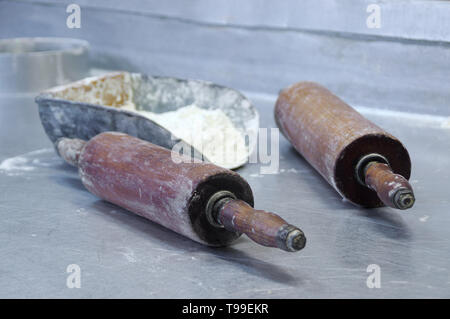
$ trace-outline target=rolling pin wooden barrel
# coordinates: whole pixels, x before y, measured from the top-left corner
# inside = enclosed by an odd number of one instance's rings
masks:
[[[275,121],[283,134],[303,157],[319,172],[338,193],[351,202],[364,207],[379,207],[384,205],[399,209],[406,209],[412,207],[415,201],[413,190],[408,181],[411,171],[411,162],[407,150],[399,140],[367,119],[324,87],[318,84],[310,82],[299,82],[281,91],[275,106]]]
[[[289,224],[276,214],[253,209],[253,195],[250,186],[240,175],[230,170],[205,162],[194,162],[189,158],[143,140],[119,132],[104,132],[87,141],[77,139],[61,138],[55,143],[58,154],[69,163],[78,167],[82,183],[91,192],[101,198],[133,212],[202,244],[213,246],[224,246],[236,239],[243,233],[259,244],[270,247],[275,247],[288,251],[297,251],[305,247],[306,239],[301,229]]]

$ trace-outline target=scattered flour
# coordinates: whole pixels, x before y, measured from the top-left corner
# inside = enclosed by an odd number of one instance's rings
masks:
[[[133,263],[137,262],[137,260],[133,250],[127,247],[122,247],[119,249],[120,254],[122,254],[128,262]]]
[[[443,128],[450,129],[450,117],[447,118],[447,119],[442,122],[441,127]]]
[[[265,176],[261,174],[256,174],[258,173],[254,174],[250,174],[249,177],[256,178],[261,178]]]
[[[244,135],[239,131],[235,127],[227,115],[221,109],[210,110],[200,108],[194,104],[180,108],[175,111],[160,113],[155,113],[147,111],[139,111],[133,110],[128,107],[124,108],[138,113],[154,121],[173,133],[177,137],[182,139],[206,156],[206,158],[216,165],[228,168],[236,168],[246,163],[248,156],[248,149],[246,145]]]
[[[37,164],[41,164],[39,160],[37,159],[30,158],[30,155],[36,155],[49,152],[53,152],[53,149],[40,149],[25,154],[5,159],[0,164],[0,172],[1,172],[9,176],[15,176],[23,174],[25,172],[33,171],[36,168]]]
[[[86,210],[84,208],[80,208],[76,210],[77,213],[82,216],[86,216],[88,214]]]
[[[298,170],[294,168],[291,168],[287,169],[281,169],[280,168],[279,173],[292,173],[297,174],[302,173],[302,170]]]
[[[426,222],[428,220],[429,216],[427,215],[424,216],[418,219],[422,222]]]
[[[34,169],[33,165],[32,167],[27,165],[29,161],[27,158],[18,156],[18,157],[9,158],[3,161],[0,165],[0,169],[4,171],[10,171],[8,172],[15,171],[30,171]]]

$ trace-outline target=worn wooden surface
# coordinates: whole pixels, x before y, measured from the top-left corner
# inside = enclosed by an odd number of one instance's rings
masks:
[[[367,186],[377,192],[379,199],[387,206],[402,209],[409,208],[413,205],[415,201],[412,188],[410,184],[402,175],[394,174],[388,165],[384,163],[373,162],[373,163],[368,164],[365,175],[365,182]],[[396,194],[400,191],[411,193],[403,201],[396,201]]]
[[[356,204],[368,207],[377,207],[383,205],[374,191],[358,183],[355,173],[355,167],[358,161],[362,156],[373,153],[378,153],[387,158],[394,172],[409,179],[411,168],[409,154],[400,141],[373,123],[368,120],[323,86],[310,82],[299,82],[283,90],[280,94],[276,103],[275,112],[275,119],[278,126],[285,136],[302,156],[345,198]]]
[[[79,173],[84,186],[93,193],[102,198],[149,219],[201,243],[218,246],[227,244],[243,233],[259,244],[270,247],[275,247],[288,251],[297,251],[305,247],[305,236],[301,230],[289,224],[276,214],[254,209],[247,202],[236,198],[241,196],[240,188],[245,187],[244,191],[250,191],[246,182],[242,179],[229,191],[225,191],[232,176],[236,178],[237,174],[219,168],[213,165],[199,162],[186,167],[181,161],[191,160],[158,146],[125,134],[116,132],[104,132],[86,142],[79,139],[60,138],[55,145],[58,154],[71,165],[79,167]],[[194,185],[200,177],[208,187],[217,188],[218,192],[211,197],[203,199],[201,204],[193,204],[201,198],[202,189]],[[195,229],[195,218],[203,219],[205,214],[211,219],[210,222],[214,227],[207,225],[201,229]],[[208,186],[208,180],[218,176],[222,177],[222,181]],[[187,179],[188,183],[187,188],[182,182]],[[223,176],[228,176],[228,180]],[[214,197],[220,193],[219,197]]]
[[[75,139],[61,138],[56,141],[55,145],[55,149],[58,154],[69,164],[76,167],[78,166],[79,157],[81,153],[82,149],[86,143],[86,141],[79,139]]]
[[[298,243],[294,246],[287,242],[286,236],[289,232],[294,230],[295,227],[289,224],[277,214],[260,210],[256,210],[243,201],[237,200],[232,200],[225,204],[221,210],[219,215],[219,219],[222,225],[227,229],[245,234],[258,244],[269,247],[274,247],[289,251],[296,251],[302,249],[305,245],[306,241],[303,234],[298,234],[303,238],[297,238]]]
[[[240,235],[235,232],[209,225],[204,214],[207,201],[212,194],[219,190],[229,190],[237,197],[253,205],[253,199],[251,190],[247,182],[237,174],[229,170],[207,163],[180,162],[186,159],[166,149],[123,133],[111,132],[105,132],[89,140],[83,148],[78,160],[79,173],[84,186],[91,192],[101,198],[164,226],[195,241],[208,245],[219,246],[228,244]]]

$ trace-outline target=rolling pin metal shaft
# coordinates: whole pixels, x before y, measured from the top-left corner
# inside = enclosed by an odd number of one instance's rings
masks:
[[[408,181],[411,171],[411,164],[409,155],[406,149],[399,140],[365,118],[359,113],[321,85],[310,82],[299,82],[281,91],[275,106],[275,120],[283,134],[306,160],[345,198],[351,202],[366,207],[388,206],[399,209],[406,209],[413,206],[415,199],[412,188]]]
[[[264,246],[275,247],[288,251],[298,251],[305,246],[306,240],[302,231],[296,227],[291,225],[275,214],[253,209],[253,196],[249,185],[241,176],[234,172],[209,163],[193,162],[167,149],[122,133],[112,132],[104,132],[86,142],[78,139],[61,138],[56,143],[57,151],[68,163],[78,167],[82,182],[89,191],[103,199],[122,207],[157,223],[200,243],[212,246],[225,246],[244,233],[255,242]]]

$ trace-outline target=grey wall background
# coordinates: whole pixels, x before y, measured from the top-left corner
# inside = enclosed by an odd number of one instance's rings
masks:
[[[304,1],[236,0],[192,0],[152,1],[134,0],[127,1],[85,0],[71,1],[23,0],[19,1],[1,0],[0,5],[0,37],[60,36],[87,39],[92,45],[91,60],[94,67],[138,71],[147,73],[209,80],[225,85],[232,85],[237,89],[265,94],[277,94],[280,89],[299,80],[317,81],[327,86],[353,105],[446,116],[450,116],[450,1],[416,1],[308,0]],[[70,2],[81,5],[81,29],[69,29],[66,25],[66,7]],[[371,29],[366,26],[367,6],[374,3],[381,7],[381,29]]]

